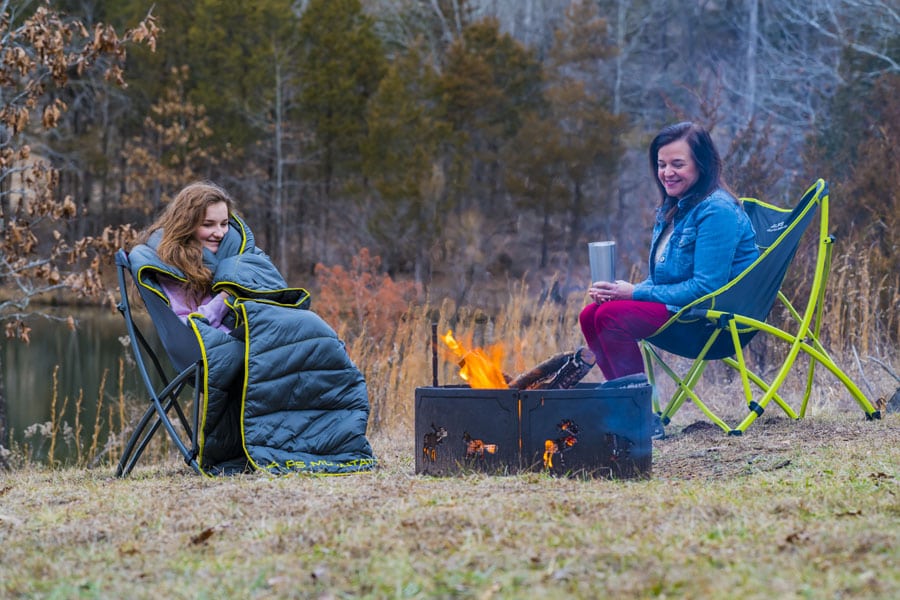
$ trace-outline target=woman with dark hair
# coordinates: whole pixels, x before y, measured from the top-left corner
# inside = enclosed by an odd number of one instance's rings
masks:
[[[665,127],[653,140],[649,149],[650,167],[655,176],[661,199],[657,211],[650,249],[648,278],[636,285],[622,280],[593,282],[587,293],[593,301],[580,314],[581,329],[606,379],[610,380],[642,372],[643,360],[637,341],[651,335],[682,307],[721,287],[740,273],[759,256],[754,230],[738,199],[729,192],[721,180],[721,160],[708,132],[694,123],[685,122]]]

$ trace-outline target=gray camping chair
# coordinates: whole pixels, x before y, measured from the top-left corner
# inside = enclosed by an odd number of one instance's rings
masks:
[[[120,301],[117,307],[124,317],[135,361],[151,403],[135,427],[124,449],[116,471],[116,477],[125,477],[130,473],[156,432],[163,427],[189,466],[201,473],[197,462],[198,448],[198,429],[203,366],[200,347],[194,334],[169,307],[163,299],[142,286],[135,286],[150,316],[154,328],[175,374],[171,377],[163,366],[161,358],[135,322],[129,299],[127,280],[132,277],[128,254],[121,249],[115,254],[120,294]],[[193,388],[191,420],[187,418],[180,399],[190,393]],[[179,433],[170,415],[173,411],[183,431]],[[161,383],[154,381],[149,365],[153,365],[153,372]]]

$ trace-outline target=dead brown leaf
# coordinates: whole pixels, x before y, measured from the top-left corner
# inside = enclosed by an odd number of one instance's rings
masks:
[[[204,544],[212,537],[215,532],[215,527],[210,527],[205,529],[195,536],[191,537],[191,545],[200,545]]]

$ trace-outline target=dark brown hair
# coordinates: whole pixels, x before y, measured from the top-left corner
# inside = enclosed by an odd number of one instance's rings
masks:
[[[664,206],[668,203],[674,203],[673,199],[669,198],[662,183],[658,177],[658,156],[660,148],[671,143],[682,139],[687,142],[698,170],[698,180],[688,192],[697,195],[701,200],[723,185],[721,179],[722,161],[708,131],[702,127],[692,122],[682,122],[665,127],[659,132],[650,144],[649,151],[649,159],[651,172],[661,195],[660,205]]]

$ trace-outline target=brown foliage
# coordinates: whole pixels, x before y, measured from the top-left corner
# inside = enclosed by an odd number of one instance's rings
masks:
[[[900,159],[900,75],[889,74],[879,79],[874,92],[873,105],[878,107],[877,113],[867,117],[866,133],[857,147],[857,160],[851,176],[837,188],[843,194],[842,203],[868,217],[854,233],[854,241],[869,241],[873,254],[873,266],[878,270],[877,274],[897,274],[900,270],[900,255],[897,251],[898,233],[900,226],[900,172],[894,167]]]
[[[339,265],[329,268],[319,262],[315,268],[315,274],[322,288],[314,302],[314,309],[323,319],[333,324],[340,322],[345,328],[341,335],[353,338],[364,335],[377,344],[390,338],[390,333],[396,329],[397,322],[407,311],[419,291],[413,282],[395,282],[387,273],[380,273],[381,257],[370,255],[368,248],[363,248],[352,260],[352,267],[348,270]]]
[[[27,341],[27,329],[17,323],[27,314],[31,298],[62,289],[73,290],[78,296],[100,292],[99,256],[109,248],[103,244],[114,237],[108,230],[99,238],[88,237],[76,240],[67,234],[69,223],[78,217],[77,206],[71,197],[60,198],[55,194],[60,176],[49,164],[32,154],[27,138],[35,133],[37,123],[44,131],[56,128],[68,107],[60,98],[61,92],[73,77],[81,77],[89,70],[99,70],[106,80],[123,86],[122,69],[128,43],[143,43],[154,49],[158,30],[154,16],[148,15],[138,26],[119,35],[109,25],[97,24],[90,32],[79,20],[69,18],[51,9],[48,3],[37,7],[33,14],[17,25],[15,12],[0,15],[0,94],[5,99],[0,111],[0,242],[4,259],[0,265],[0,280],[9,286],[12,295],[0,303],[0,321],[10,321],[5,334]]]
[[[869,96],[855,98],[863,104],[854,108],[853,131],[844,132],[856,145],[843,145],[840,154],[831,156],[820,145],[810,148],[807,164],[810,170],[818,171],[830,183],[831,229],[836,235],[831,284],[827,304],[829,311],[826,318],[833,321],[835,347],[846,348],[851,345],[865,354],[885,352],[889,349],[875,347],[878,341],[896,342],[900,337],[900,323],[897,316],[900,308],[900,256],[897,251],[900,240],[900,173],[892,167],[900,158],[900,75],[886,74],[878,80]]]

